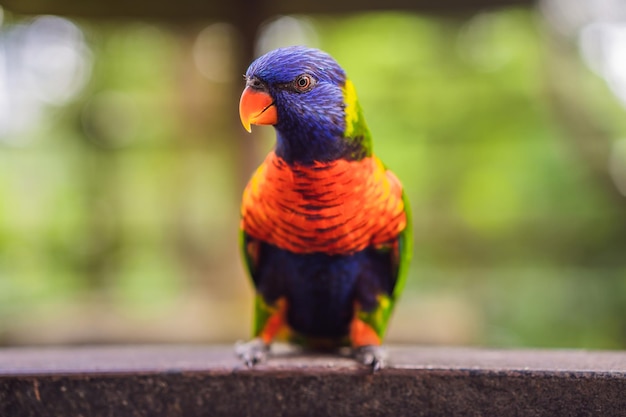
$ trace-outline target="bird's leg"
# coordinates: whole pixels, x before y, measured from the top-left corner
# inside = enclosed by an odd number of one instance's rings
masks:
[[[278,333],[286,328],[285,316],[286,308],[286,300],[280,298],[276,304],[276,310],[269,316],[262,329],[256,337],[247,342],[238,342],[235,346],[235,353],[249,368],[265,360],[269,352],[269,348],[271,343]]]
[[[350,339],[352,346],[355,359],[361,363],[371,367],[373,373],[384,367],[387,356],[386,351],[381,345],[381,339],[372,327],[359,318],[358,312],[360,308],[356,307],[355,315],[350,325]]]

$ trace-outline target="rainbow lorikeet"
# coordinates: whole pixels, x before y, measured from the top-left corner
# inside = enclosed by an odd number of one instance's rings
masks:
[[[381,345],[394,304],[403,287],[410,257],[412,241],[408,203],[400,182],[372,152],[371,136],[360,107],[353,84],[333,58],[320,50],[294,46],[271,51],[252,62],[245,75],[246,86],[240,100],[240,118],[246,130],[251,131],[250,125],[273,125],[277,136],[276,145],[253,175],[244,192],[242,205],[241,244],[246,265],[256,289],[255,304],[254,339],[236,346],[236,353],[250,366],[264,359],[273,340],[283,338],[313,348],[333,348],[351,346],[357,359],[377,370],[383,365],[385,355]]]

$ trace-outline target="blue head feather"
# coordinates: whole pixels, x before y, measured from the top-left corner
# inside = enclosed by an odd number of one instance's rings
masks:
[[[366,155],[369,149],[363,142],[363,138],[346,138],[345,102],[343,89],[347,80],[345,72],[330,55],[319,50],[300,46],[293,46],[274,50],[260,57],[251,64],[246,73],[247,84],[267,91],[273,99],[277,110],[278,121],[275,127],[277,134],[276,154],[289,162],[308,164],[318,161],[326,162],[341,158],[352,159],[359,159]],[[314,87],[307,91],[301,93],[294,88],[295,79],[303,74],[307,74],[314,79]]]

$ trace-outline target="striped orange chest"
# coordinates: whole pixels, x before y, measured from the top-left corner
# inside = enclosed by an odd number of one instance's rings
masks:
[[[242,228],[249,236],[296,253],[352,254],[371,246],[382,246],[394,240],[406,226],[406,218],[402,196],[402,186],[393,173],[387,170],[375,156],[356,161],[339,160],[328,163],[316,163],[312,165],[290,165],[271,152],[255,173],[245,189],[242,206]]]

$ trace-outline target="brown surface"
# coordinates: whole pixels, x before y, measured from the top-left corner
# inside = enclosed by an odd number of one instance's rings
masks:
[[[375,375],[345,356],[301,354],[281,347],[268,363],[253,369],[246,369],[234,358],[231,347],[148,346],[144,347],[110,347],[58,349],[0,349],[0,416],[70,415],[111,416],[292,415],[296,416],[317,415],[418,415],[441,416],[464,415],[498,416],[521,415],[541,416],[626,415],[626,352],[544,351],[522,350],[486,350],[459,348],[405,347],[389,348],[392,365]]]

